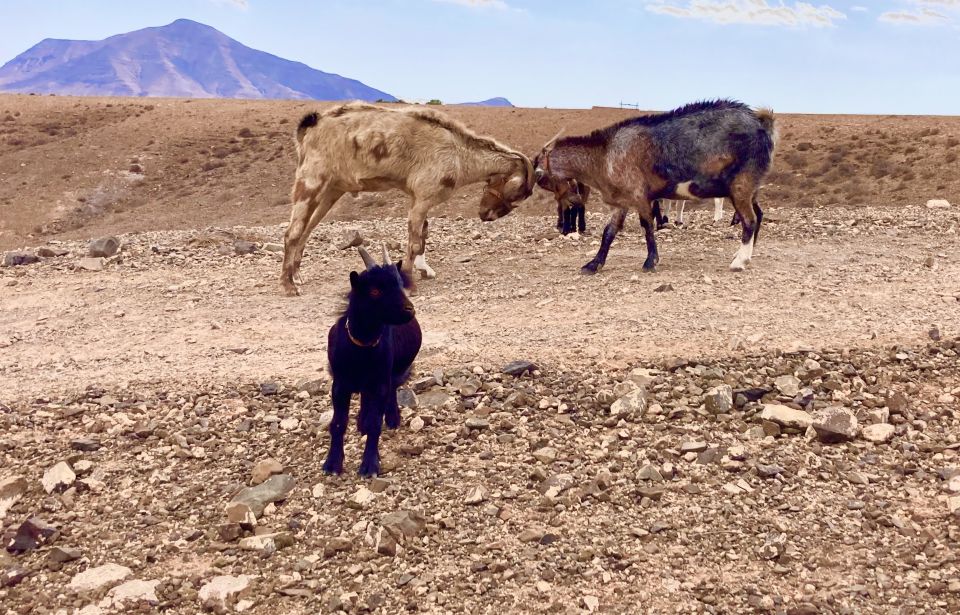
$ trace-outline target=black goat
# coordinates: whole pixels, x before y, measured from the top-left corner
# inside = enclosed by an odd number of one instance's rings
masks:
[[[411,285],[399,264],[391,264],[385,246],[383,265],[378,265],[363,248],[358,248],[367,268],[363,273],[350,272],[351,287],[345,312],[330,329],[328,336],[328,359],[333,382],[331,394],[334,416],[330,425],[331,445],[323,470],[330,475],[343,472],[344,442],[352,396],[358,393],[360,397],[358,428],[367,438],[359,470],[360,476],[371,477],[381,472],[378,446],[384,420],[388,428],[395,429],[401,423],[396,389],[409,379],[412,364],[421,347],[422,333],[415,315],[415,309],[403,290]]]
[[[536,183],[539,187],[552,193],[557,202],[557,230],[564,235],[570,234],[576,230],[580,233],[584,233],[586,229],[585,220],[585,205],[590,193],[589,186],[575,180],[564,181],[560,180],[556,181],[548,175],[542,175]]]
[[[598,191],[614,211],[605,229],[597,256],[581,268],[582,273],[594,274],[604,266],[609,249],[631,209],[637,210],[644,228],[648,254],[643,266],[644,271],[654,271],[659,259],[654,233],[656,220],[652,203],[658,199],[707,198],[731,198],[742,228],[741,246],[729,269],[736,271],[743,270],[751,258],[762,220],[757,194],[762,180],[770,168],[776,141],[775,118],[770,110],[754,110],[736,101],[720,100],[690,104],[667,113],[632,118],[584,136],[551,139],[533,162],[538,182],[547,176],[554,184],[574,180],[587,184]]]

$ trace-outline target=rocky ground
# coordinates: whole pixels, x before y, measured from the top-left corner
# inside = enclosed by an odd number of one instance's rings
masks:
[[[644,250],[635,220],[617,243],[604,272],[593,278],[575,273],[594,251],[601,216],[590,216],[591,236],[561,239],[544,218],[507,218],[496,223],[438,218],[431,226],[429,257],[440,278],[421,282],[415,302],[426,336],[399,428],[383,441],[384,476],[367,482],[356,477],[361,441],[353,429],[348,433],[345,476],[321,474],[330,411],[324,337],[359,257],[336,246],[354,228],[371,242],[400,240],[403,220],[322,224],[307,250],[302,297],[287,299],[278,290],[280,226],[125,234],[115,242],[49,242],[37,263],[0,268],[0,528],[0,612],[90,614],[126,611],[292,613],[341,612],[579,612],[951,613],[960,609],[960,265],[957,208],[772,209],[751,268],[739,275],[725,270],[737,246],[734,232],[695,211],[686,228],[661,230],[662,260],[658,274],[640,274]]]

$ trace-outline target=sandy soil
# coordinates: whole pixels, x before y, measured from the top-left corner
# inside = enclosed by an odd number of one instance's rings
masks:
[[[660,230],[661,265],[654,275],[640,272],[645,251],[637,220],[630,220],[599,276],[583,277],[578,268],[593,256],[605,215],[593,207],[586,237],[558,237],[545,197],[524,206],[525,213],[485,224],[474,218],[474,195],[464,194],[432,220],[428,257],[439,278],[421,281],[414,302],[426,335],[401,428],[382,442],[385,476],[370,482],[355,476],[362,440],[348,432],[345,476],[323,476],[329,403],[324,340],[360,258],[336,247],[345,232],[356,229],[371,243],[404,241],[403,205],[394,196],[347,198],[308,243],[301,298],[282,297],[278,282],[290,150],[286,132],[304,105],[283,103],[86,100],[2,97],[0,127],[60,122],[47,143],[10,146],[0,156],[1,245],[64,251],[33,265],[0,268],[0,539],[0,613],[226,612],[625,613],[953,613],[960,605],[960,295],[959,208],[927,209],[926,198],[950,196],[957,179],[942,162],[955,121],[932,118],[786,118],[786,151],[809,138],[797,156],[829,154],[838,142],[875,139],[873,125],[903,138],[928,130],[913,179],[878,179],[859,206],[826,205],[846,185],[803,165],[785,197],[814,175],[823,197],[783,206],[774,185],[755,259],[743,274],[727,271],[740,235],[703,208],[689,212],[686,227]],[[562,117],[580,128],[621,111],[463,110],[453,112],[531,150]],[[224,508],[239,491],[273,472],[290,478],[292,489],[258,515],[255,528],[229,521]],[[856,420],[857,426],[838,444],[806,426],[833,408]],[[94,272],[82,267],[90,237],[117,234],[121,250]],[[518,377],[502,373],[505,363],[530,360],[537,369]],[[240,151],[216,158],[216,140],[235,136]],[[99,191],[106,206],[70,212]],[[933,192],[922,174],[935,167],[944,188]],[[45,524],[57,532],[30,542],[29,530]],[[210,593],[220,583],[236,585],[222,601]],[[236,254],[237,238],[255,243],[253,254]],[[200,161],[225,160],[226,166],[197,172]],[[177,174],[176,152],[194,151]],[[779,414],[799,411],[801,424]],[[113,578],[102,565],[123,566]],[[245,125],[260,137],[239,137]]]

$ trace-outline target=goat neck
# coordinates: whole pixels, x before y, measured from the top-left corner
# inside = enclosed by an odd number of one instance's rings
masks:
[[[605,152],[603,147],[577,144],[566,144],[561,140],[546,154],[543,163],[544,169],[553,177],[560,179],[575,179],[589,185],[603,185],[602,178],[606,176],[605,167]]]
[[[378,347],[385,333],[387,326],[381,322],[362,315],[353,310],[348,309],[344,323],[344,327],[349,338],[352,344],[358,347],[365,348]]]

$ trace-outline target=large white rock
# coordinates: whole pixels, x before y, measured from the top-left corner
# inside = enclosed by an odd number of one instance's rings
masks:
[[[108,585],[115,584],[129,576],[132,572],[129,568],[112,563],[88,569],[75,575],[71,580],[69,584],[69,588],[75,591],[80,592],[90,591],[102,588]]]
[[[61,461],[46,471],[42,477],[41,482],[46,492],[49,494],[55,491],[62,491],[72,486],[76,479],[76,475],[70,466],[65,462]]]
[[[214,606],[219,605],[223,605],[227,599],[234,595],[240,594],[248,589],[252,580],[257,577],[246,575],[232,576],[228,575],[222,575],[213,578],[199,590],[198,596],[202,604]]]
[[[813,417],[805,411],[778,404],[765,404],[760,416],[761,419],[773,422],[786,427],[804,430],[810,427],[813,421]]]
[[[895,428],[892,424],[884,423],[880,423],[867,426],[862,430],[861,434],[863,438],[871,442],[878,443],[883,443],[889,441],[893,436],[895,432]]]
[[[28,488],[27,480],[22,476],[12,476],[0,481],[0,520],[4,519],[8,510],[25,494]]]
[[[950,209],[951,205],[948,200],[942,199],[932,199],[927,201],[926,207],[932,209]]]
[[[119,606],[125,603],[145,602],[152,605],[159,603],[159,600],[156,594],[156,587],[160,584],[160,580],[149,580],[147,581],[134,579],[121,584],[111,589],[107,597],[100,603],[100,607]]]

